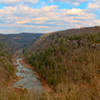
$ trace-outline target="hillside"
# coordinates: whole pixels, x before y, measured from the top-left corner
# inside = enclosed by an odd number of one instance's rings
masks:
[[[100,42],[100,27],[96,26],[98,27],[93,27],[77,29],[67,30],[44,35],[37,41],[32,45],[24,52],[24,56],[25,56],[27,62],[33,66],[34,66],[35,70],[39,73],[42,78],[46,80],[50,87],[59,94],[60,92],[60,96],[68,99],[61,99],[64,100],[99,100],[100,96],[99,92],[100,88]]]
[[[31,93],[26,90],[27,89],[23,90],[21,88],[19,92],[19,87],[17,90],[14,86],[14,83],[17,81],[18,77],[16,76],[17,70],[17,68],[15,66],[16,60],[15,54],[17,51],[18,50],[23,49],[28,46],[41,36],[43,34],[35,34],[27,33],[24,33],[20,34],[12,34],[6,35],[0,34],[0,100],[33,100],[30,98],[34,98],[37,97],[33,92]],[[15,58],[13,58],[14,56]]]
[[[10,49],[16,50],[26,47],[40,37],[42,34],[28,33],[22,33],[18,34],[10,34],[6,35],[0,34],[0,41],[4,42]]]
[[[78,35],[91,34],[100,33],[100,27],[98,26],[94,26],[96,27],[88,27],[76,29],[72,29],[61,31],[50,33],[46,34],[42,36],[41,35],[41,39],[40,37],[34,44],[33,42],[33,46],[32,44],[29,49],[35,50],[41,48],[41,49],[46,47],[47,45],[48,47],[48,43],[50,45],[52,41],[52,43],[57,39],[58,39],[62,37],[66,38],[66,36],[74,35]]]
[[[8,48],[2,43],[0,41],[0,83],[3,82],[7,81],[5,82],[7,82],[11,79],[9,78],[13,76],[14,68],[13,70],[12,60],[11,62],[12,58],[12,57],[10,53],[8,52],[10,52]]]
[[[0,34],[0,76],[1,80],[4,79],[4,80],[9,78],[6,78],[11,75],[9,74],[13,74],[13,68],[11,60],[13,55],[11,54],[14,53],[18,50],[26,47],[29,45],[41,36],[42,34],[25,33],[20,33],[22,34],[10,34],[6,35]]]

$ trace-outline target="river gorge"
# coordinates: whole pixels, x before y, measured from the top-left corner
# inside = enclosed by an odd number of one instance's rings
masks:
[[[16,64],[17,65],[16,70],[17,68],[16,75],[19,79],[19,80],[12,85],[16,88],[18,88],[30,90],[34,90],[34,92],[38,92],[41,93],[42,91],[42,85],[40,81],[36,76],[34,73],[34,71],[32,69],[28,68],[23,65],[22,65],[21,61],[22,59],[21,58],[17,58],[16,61],[15,65]]]

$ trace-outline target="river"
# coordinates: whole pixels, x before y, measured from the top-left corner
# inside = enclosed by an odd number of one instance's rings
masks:
[[[14,83],[14,87],[16,88],[20,88],[24,89],[33,90],[36,92],[41,92],[42,90],[42,85],[40,81],[40,79],[39,81],[35,75],[33,70],[25,67],[25,66],[22,65],[20,61],[23,60],[21,58],[17,58],[16,60],[17,68],[16,66],[17,69],[16,76],[20,78],[19,79],[18,81]]]

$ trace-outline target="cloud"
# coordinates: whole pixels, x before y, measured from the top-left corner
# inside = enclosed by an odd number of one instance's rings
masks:
[[[47,26],[40,26],[36,27],[40,29],[41,28],[50,28]]]
[[[100,8],[100,5],[99,5],[95,3],[96,4],[92,3],[89,3],[88,6],[88,8],[92,9],[96,9]]]
[[[20,32],[24,31],[35,32],[48,32],[60,30],[71,28],[74,28],[86,26],[99,25],[100,23],[100,19],[98,18],[97,17],[97,13],[94,13],[92,9],[99,9],[98,6],[99,2],[98,0],[92,0],[92,2],[89,2],[86,8],[84,9],[79,8],[81,7],[73,7],[69,9],[67,8],[59,8],[59,5],[46,5],[35,8],[34,8],[31,6],[19,3],[20,1],[23,2],[32,2],[36,0],[14,0],[6,0],[8,3],[8,1],[13,3],[18,2],[18,4],[14,6],[5,6],[1,9],[0,10],[0,32],[10,33],[11,32]],[[77,6],[82,2],[86,2],[86,0],[57,0],[55,1],[60,1],[75,4],[75,2]],[[0,2],[4,2],[5,1],[1,0]],[[94,6],[91,5],[94,3]],[[52,0],[53,3],[54,0]],[[95,3],[93,2],[95,1]]]
[[[48,0],[51,2],[57,1],[64,2],[86,2],[88,0]]]
[[[44,21],[49,19],[46,17],[40,17],[38,18],[33,18],[32,20],[40,21]]]
[[[10,4],[23,3],[30,3],[35,4],[39,1],[37,0],[0,0],[0,4]]]
[[[82,9],[79,9],[74,8],[70,9],[66,9],[65,11],[67,15],[79,15],[84,13]]]
[[[41,8],[41,9],[45,11],[49,11],[57,9],[57,6],[55,5],[51,5],[53,6],[45,6]]]
[[[30,19],[23,19],[25,20],[17,21],[16,20],[16,24],[23,24],[31,22],[30,21]]]
[[[56,2],[54,1],[58,2],[62,2],[69,3],[73,5],[78,6],[80,3],[88,1],[89,0],[47,0],[50,2]]]
[[[87,9],[88,8],[89,9],[93,9],[98,10],[100,7],[100,0],[93,0],[92,2],[88,3]]]

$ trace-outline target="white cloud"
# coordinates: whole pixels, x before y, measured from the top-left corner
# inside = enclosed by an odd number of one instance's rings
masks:
[[[87,7],[89,9],[99,9],[100,8],[100,4],[96,3],[89,3]]]
[[[94,10],[92,9],[97,10],[100,8],[100,0],[92,0],[92,1],[88,3],[87,8],[87,9],[91,9]]]
[[[82,15],[84,13],[82,9],[79,9],[74,8],[70,9],[66,9],[65,11],[67,15]]]
[[[0,4],[14,4],[23,2],[24,3],[30,3],[35,4],[39,1],[37,0],[0,0]]]
[[[43,6],[39,8],[32,8],[28,6],[23,5],[19,4],[21,5],[9,6],[5,6],[4,8],[0,10],[0,32],[20,32],[24,31],[35,32],[47,32],[61,30],[68,28],[72,28],[86,26],[96,25],[100,24],[100,20],[98,19],[96,19],[96,14],[91,11],[88,11],[88,9],[91,9],[87,7],[87,8],[83,10],[83,9],[76,8],[68,9],[59,9],[59,7],[55,5],[47,6]]]
[[[30,19],[22,19],[24,20],[16,21],[16,24],[23,24],[31,22],[30,21]]]
[[[66,2],[85,2],[89,0],[48,0],[51,2],[55,1]]]
[[[50,2],[55,2],[53,1],[62,2],[69,3],[73,5],[78,6],[80,3],[88,1],[89,0],[47,0]]]

